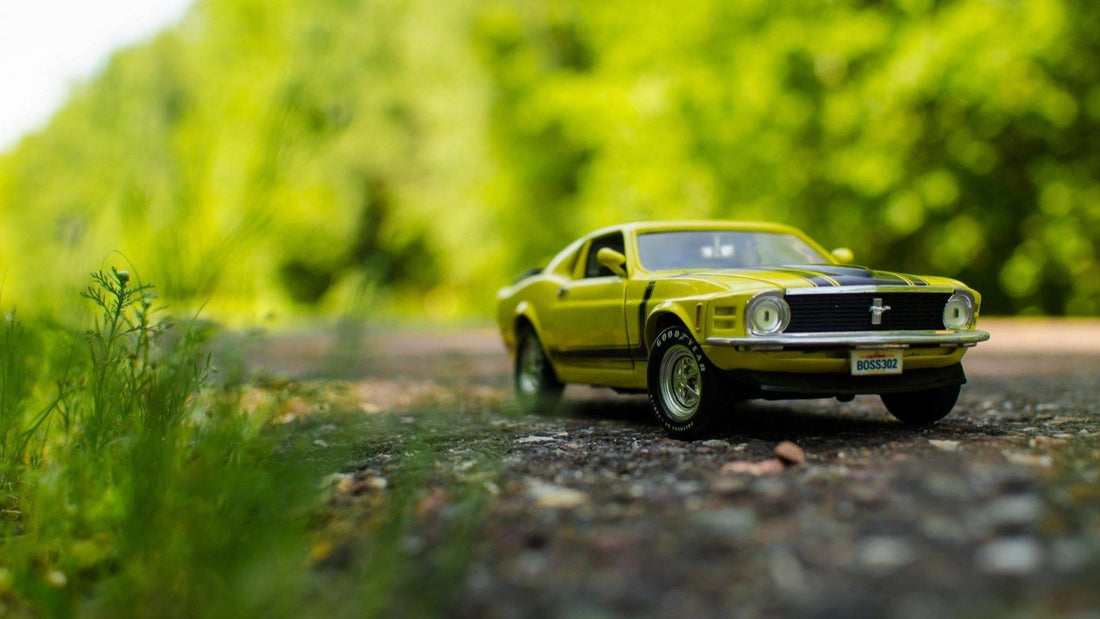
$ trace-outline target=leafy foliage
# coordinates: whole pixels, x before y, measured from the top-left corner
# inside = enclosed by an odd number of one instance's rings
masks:
[[[171,298],[210,303],[212,313],[253,319],[274,312],[333,311],[365,289],[386,291],[401,310],[440,319],[487,310],[495,288],[594,226],[634,219],[704,217],[780,220],[801,226],[828,245],[851,245],[859,262],[904,271],[956,275],[984,292],[986,313],[1100,313],[1100,157],[1094,147],[1100,128],[1100,8],[1085,0],[744,1],[531,3],[520,0],[325,0],[320,2],[204,0],[181,24],[146,44],[121,53],[50,124],[0,160],[0,209],[10,223],[0,233],[0,261],[10,271],[8,296],[47,306],[77,283],[65,276],[115,248],[150,269]]]

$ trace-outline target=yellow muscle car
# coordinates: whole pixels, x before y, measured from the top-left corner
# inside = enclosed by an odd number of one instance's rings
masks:
[[[706,433],[737,400],[834,397],[847,402],[857,394],[879,394],[886,408],[903,423],[930,424],[949,414],[966,379],[960,362],[966,350],[990,336],[976,328],[980,294],[957,281],[940,277],[914,276],[850,266],[850,250],[827,251],[796,228],[776,224],[704,221],[632,223],[598,230],[570,244],[541,269],[529,271],[498,293],[498,319],[506,346],[514,355],[514,386],[519,403],[528,410],[555,406],[566,382],[605,386],[624,392],[647,392],[657,419],[672,437],[693,438]]]

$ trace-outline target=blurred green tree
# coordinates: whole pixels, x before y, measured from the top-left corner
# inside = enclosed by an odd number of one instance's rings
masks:
[[[170,298],[209,304],[209,312],[253,319],[274,310],[287,314],[336,311],[367,281],[403,313],[443,319],[488,310],[496,287],[593,227],[625,220],[665,217],[768,219],[798,224],[828,245],[852,245],[859,262],[893,269],[958,276],[984,292],[986,313],[1100,314],[1100,150],[1100,6],[1085,0],[952,0],[724,2],[459,0],[440,4],[423,0],[204,0],[177,26],[148,43],[119,53],[99,76],[79,89],[49,127],[0,158],[0,265],[8,270],[6,294],[44,304],[73,288],[113,248],[140,264]]]

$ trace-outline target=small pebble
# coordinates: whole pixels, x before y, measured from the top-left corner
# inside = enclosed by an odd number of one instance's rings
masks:
[[[1008,462],[1012,464],[1027,466],[1032,466],[1044,468],[1049,468],[1053,462],[1049,455],[1037,455],[1024,452],[1010,451],[1006,451],[1002,452]]]
[[[1026,494],[1005,496],[992,502],[986,509],[986,517],[993,526],[1025,526],[1038,522],[1044,512],[1044,505],[1038,497]]]
[[[778,459],[771,459],[759,462],[741,461],[735,461],[729,462],[723,465],[720,470],[720,474],[749,474],[755,476],[760,476],[771,475],[781,473],[784,469],[783,462]]]
[[[1022,576],[1032,574],[1040,569],[1043,558],[1043,549],[1039,542],[1029,537],[1000,539],[988,543],[979,549],[975,559],[979,569],[985,573],[997,575]]]
[[[1039,436],[1029,439],[1028,443],[1030,447],[1058,447],[1066,445],[1068,441],[1065,438],[1066,435],[1062,434],[1057,437]]]
[[[691,495],[700,492],[703,488],[703,486],[697,482],[690,481],[688,482],[682,482],[676,483],[673,489],[676,494],[683,496]]]
[[[904,539],[897,537],[878,536],[866,539],[860,545],[858,551],[859,562],[866,568],[876,571],[892,571],[913,562],[916,554],[911,543]]]
[[[773,582],[779,590],[789,594],[799,595],[803,593],[806,587],[806,577],[805,570],[798,558],[789,551],[775,548],[772,552],[770,559],[770,572]]]
[[[535,480],[528,483],[527,495],[540,507],[560,509],[568,509],[575,508],[588,503],[589,499],[588,495],[581,491]]]
[[[959,441],[951,440],[934,440],[930,439],[928,442],[934,447],[943,451],[954,452],[958,450],[959,445]]]
[[[799,465],[804,463],[806,459],[804,450],[794,443],[789,441],[783,441],[777,445],[774,451],[775,456],[785,463],[793,465]]]
[[[711,492],[718,494],[732,494],[741,492],[747,489],[747,483],[742,479],[731,476],[721,476],[711,483],[709,487]]]
[[[554,437],[548,436],[533,435],[520,438],[514,442],[518,444],[528,444],[552,442],[558,439]]]

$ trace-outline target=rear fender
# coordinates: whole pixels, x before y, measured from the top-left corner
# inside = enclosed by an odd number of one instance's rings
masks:
[[[517,338],[521,323],[529,323],[537,336],[541,342],[545,342],[543,335],[542,328],[534,309],[528,301],[522,301],[516,306],[512,322],[512,327],[509,331],[505,333],[505,343],[508,350],[514,352],[517,344]]]

